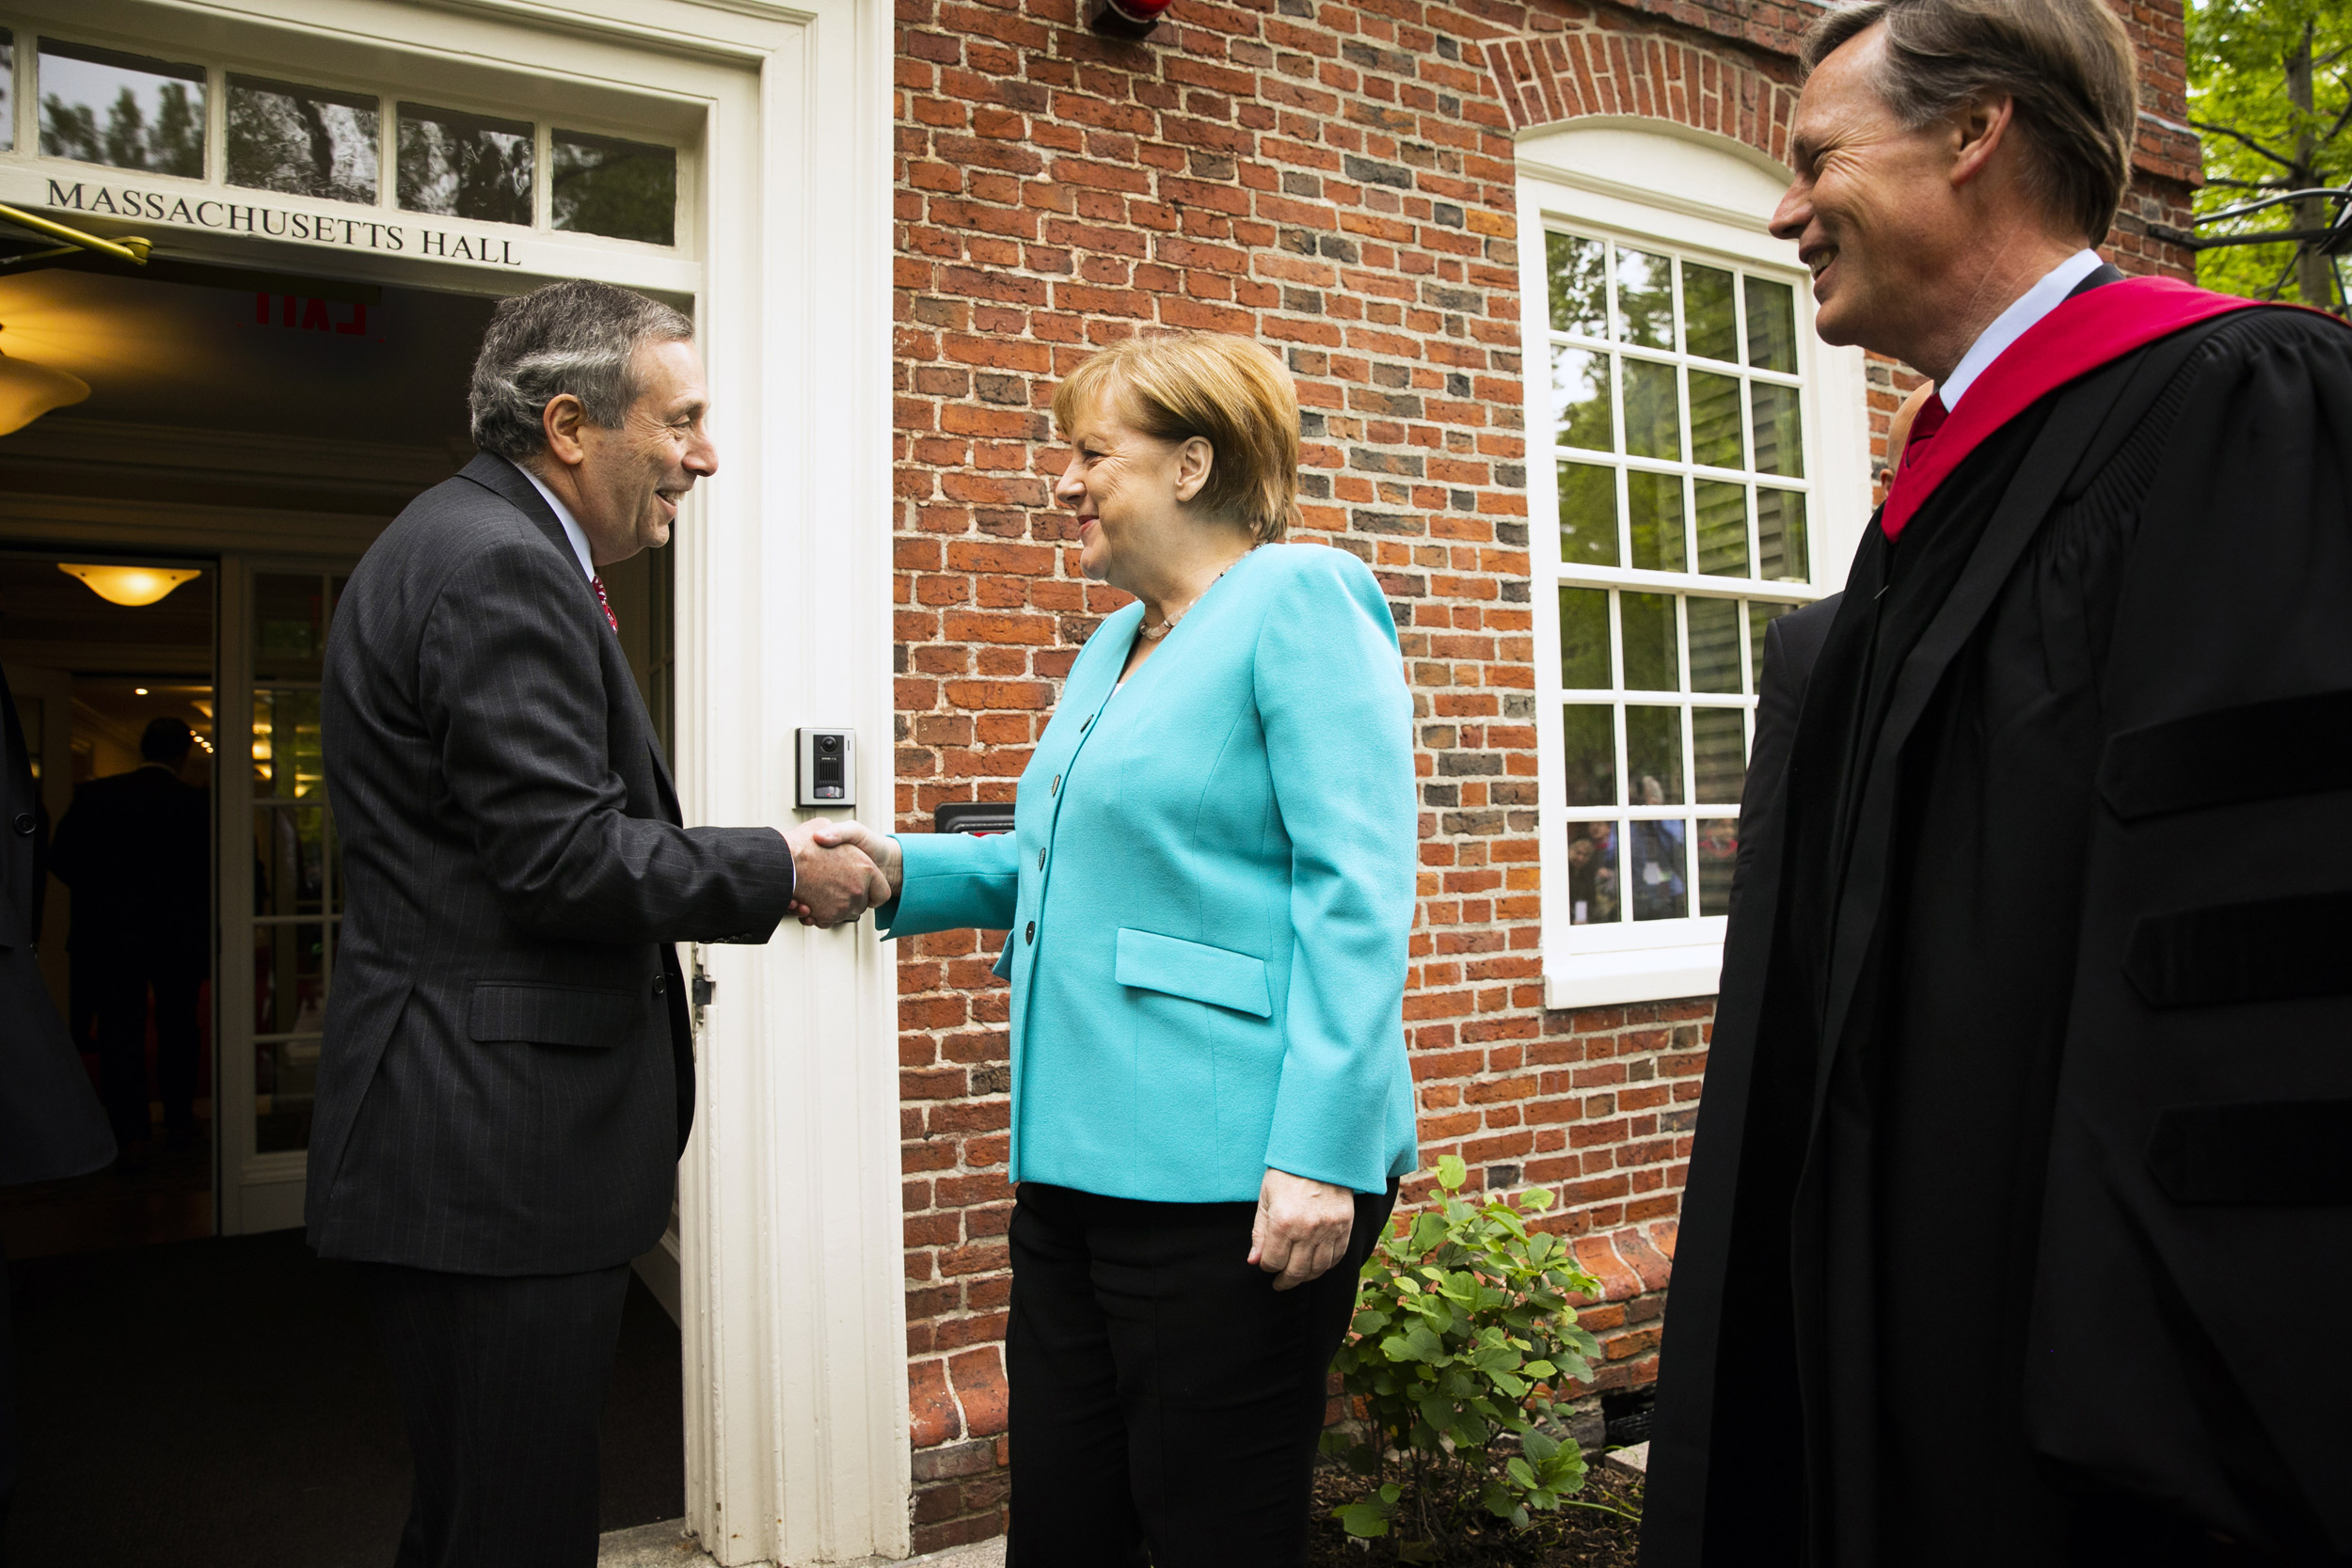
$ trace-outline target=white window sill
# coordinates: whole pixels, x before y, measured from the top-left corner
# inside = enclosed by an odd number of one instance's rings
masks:
[[[1556,1010],[1714,996],[1719,985],[1722,947],[1720,940],[1687,945],[1662,946],[1608,952],[1571,953],[1551,958],[1545,970],[1546,1006]]]

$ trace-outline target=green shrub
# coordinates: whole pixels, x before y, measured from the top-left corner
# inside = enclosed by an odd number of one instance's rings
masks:
[[[1478,1205],[1459,1196],[1467,1175],[1463,1161],[1448,1155],[1437,1165],[1441,1202],[1384,1240],[1366,1263],[1352,1331],[1333,1362],[1364,1429],[1356,1438],[1335,1428],[1322,1443],[1374,1484],[1366,1496],[1334,1512],[1351,1536],[1378,1537],[1398,1530],[1400,1560],[1428,1560],[1468,1523],[1461,1513],[1479,1508],[1519,1529],[1581,1488],[1586,1472],[1582,1453],[1554,1417],[1551,1391],[1567,1382],[1590,1382],[1599,1344],[1578,1322],[1567,1297],[1599,1290],[1558,1237],[1528,1231],[1526,1219],[1550,1207],[1549,1194],[1539,1189],[1517,1197],[1490,1194]]]

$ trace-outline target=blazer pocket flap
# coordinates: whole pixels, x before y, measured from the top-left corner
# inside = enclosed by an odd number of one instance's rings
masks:
[[[1156,990],[1268,1019],[1272,1013],[1265,962],[1254,956],[1133,928],[1119,929],[1114,979],[1122,986]]]
[[[478,982],[473,989],[469,1016],[469,1034],[475,1042],[519,1041],[607,1050],[624,1041],[644,1021],[644,997],[636,991],[519,982]]]

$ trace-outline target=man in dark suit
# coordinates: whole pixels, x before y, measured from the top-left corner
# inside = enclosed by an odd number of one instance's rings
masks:
[[[808,830],[687,828],[604,595],[599,568],[666,542],[682,498],[717,467],[691,324],[669,308],[607,285],[567,281],[501,304],[471,377],[474,462],[407,507],[355,570],[333,622],[322,700],[326,774],[344,846],[347,905],[320,1068],[308,1200],[309,1238],[323,1257],[359,1259],[415,1453],[416,1489],[398,1560],[403,1568],[585,1568],[596,1559],[596,1424],[631,1260],[663,1232],[695,1089],[688,1004],[675,942],[765,942],[787,912],[851,920],[886,886],[865,857],[814,845]]]
[[[0,731],[5,733],[5,756],[0,762],[0,1185],[53,1180],[84,1174],[107,1164],[117,1152],[105,1120],[40,971],[37,954],[46,867],[39,794],[14,699],[0,675]],[[14,1360],[8,1303],[5,1254],[0,1254],[0,1562],[7,1560],[6,1526],[17,1481],[19,1449],[14,1410]]]
[[[57,829],[49,867],[73,894],[70,948],[77,987],[87,983],[96,1006],[98,1042],[106,1105],[116,1139],[126,1150],[143,1148],[150,1136],[146,1034],[151,988],[157,1044],[157,1072],[167,1139],[178,1148],[193,1140],[200,1048],[199,996],[210,960],[210,838],[208,792],[179,777],[194,741],[187,724],[161,716],[149,722],[140,740],[141,768],[81,784]]]

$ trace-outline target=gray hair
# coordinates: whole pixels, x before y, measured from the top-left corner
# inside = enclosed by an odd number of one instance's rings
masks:
[[[2023,135],[2029,182],[2049,213],[2095,245],[2106,236],[2130,179],[2137,117],[2136,57],[2127,31],[2105,0],[1865,0],[1827,11],[1813,24],[1802,45],[1802,60],[1807,72],[1870,26],[1885,24],[1885,46],[1874,86],[1904,126],[1916,131],[1968,103],[2009,97]]]
[[[552,399],[567,393],[579,399],[589,422],[607,428],[618,427],[641,392],[635,372],[636,352],[646,342],[692,341],[693,325],[682,312],[631,291],[591,280],[567,280],[501,301],[493,314],[471,374],[469,399],[472,438],[477,448],[518,462],[541,452],[546,443],[542,412]]]

